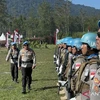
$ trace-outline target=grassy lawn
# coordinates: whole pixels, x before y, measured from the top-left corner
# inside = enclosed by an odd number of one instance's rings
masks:
[[[19,69],[19,81],[18,79],[19,83],[18,84],[14,82],[12,82],[10,74],[10,63],[5,61],[5,59],[7,52],[6,48],[0,48],[0,100],[61,100],[58,98],[60,98],[57,93],[58,91],[56,84],[57,82],[57,77],[55,69],[53,62],[53,56],[54,50],[54,46],[49,46],[49,49],[34,49],[35,53],[36,53],[37,61],[37,66],[33,71],[32,78],[33,76],[32,89],[32,90],[26,94],[24,95],[20,92],[22,91],[21,82],[21,72]]]

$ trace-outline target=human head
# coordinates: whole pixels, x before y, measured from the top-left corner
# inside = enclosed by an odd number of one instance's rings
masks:
[[[96,49],[96,36],[98,36],[94,33],[89,32],[89,33],[84,34],[81,39],[82,44],[81,48],[82,50],[82,54],[84,55],[88,55],[92,52],[90,51],[95,51]]]
[[[68,39],[66,43],[67,43],[67,46],[68,52],[72,52],[73,40],[75,39],[71,38],[69,39]]]
[[[72,53],[75,54],[77,53],[78,54],[82,53],[81,52],[81,47],[82,43],[80,38],[76,38],[74,39],[73,40]]]
[[[11,48],[14,49],[16,48],[16,42],[11,42]]]
[[[98,50],[100,51],[100,28],[97,33],[96,40],[96,45]]]
[[[77,49],[74,45],[72,48],[72,53],[74,56],[77,52]]]
[[[29,45],[29,43],[30,42],[27,41],[23,42],[23,47],[24,49],[28,49]]]

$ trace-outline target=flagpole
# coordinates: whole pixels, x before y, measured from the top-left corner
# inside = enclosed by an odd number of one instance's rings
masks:
[[[56,33],[56,45],[57,43],[57,31]]]
[[[59,29],[56,29],[56,45],[57,43],[58,38],[57,34],[59,33]]]

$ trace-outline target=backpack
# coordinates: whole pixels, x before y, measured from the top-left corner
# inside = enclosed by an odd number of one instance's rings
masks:
[[[80,93],[82,91],[82,87],[84,84],[84,87],[88,88],[90,86],[88,85],[87,84],[82,82],[81,79],[82,74],[87,64],[91,64],[89,65],[93,64],[97,64],[100,63],[100,61],[97,59],[90,59],[92,60],[82,63],[80,67],[76,72],[78,72],[78,75],[76,79],[75,90],[76,92]]]

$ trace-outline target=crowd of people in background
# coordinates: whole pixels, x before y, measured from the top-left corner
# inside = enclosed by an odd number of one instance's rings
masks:
[[[61,95],[61,100],[100,100],[100,63],[100,52],[99,54],[100,48],[100,28],[97,33],[97,34],[92,32],[88,32],[84,34],[81,38],[77,38],[67,37],[59,40],[57,43],[54,54],[54,62],[58,77],[58,81],[57,83],[59,94],[64,94],[63,95],[63,96]]]

